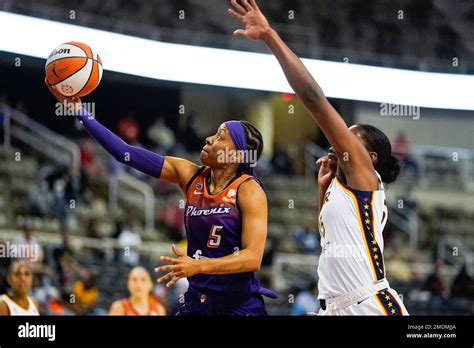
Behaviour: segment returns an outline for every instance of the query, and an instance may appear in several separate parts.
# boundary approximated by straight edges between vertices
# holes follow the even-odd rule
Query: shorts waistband
[[[384,278],[370,285],[363,287],[342,295],[332,298],[320,300],[321,307],[324,311],[326,308],[330,310],[335,310],[344,308],[349,306],[355,303],[370,297],[374,295],[378,292],[385,289],[389,288],[389,282]]]

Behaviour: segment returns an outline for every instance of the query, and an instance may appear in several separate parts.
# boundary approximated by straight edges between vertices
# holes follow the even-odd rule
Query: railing
[[[4,117],[4,149],[8,152],[11,148],[12,138],[16,139],[29,146],[36,151],[40,152],[54,161],[61,164],[72,168],[74,173],[78,173],[80,166],[80,150],[78,145],[59,134],[54,132],[27,116],[3,103],[0,103],[0,110]]]
[[[298,254],[276,253],[273,260],[272,274],[273,285],[276,291],[285,290],[294,286],[301,288],[307,288],[308,283],[312,280],[315,280],[317,275],[317,266],[319,262],[319,256],[315,255],[302,255]],[[299,272],[295,272],[296,269]]]
[[[317,279],[317,269],[319,262],[319,255],[314,254],[310,255],[280,253],[276,253],[273,260],[272,271],[273,286],[276,291],[284,291],[289,290],[295,287],[305,289],[308,285],[310,281]],[[459,257],[456,263],[450,264],[446,262],[439,271],[441,276],[450,282],[452,281],[459,271],[459,265],[461,261],[465,261],[469,270],[474,264],[474,260],[471,255],[466,249],[460,248],[460,254],[466,252],[465,260]],[[413,274],[416,274],[418,279],[426,279],[427,276],[432,273],[435,268],[435,262],[415,262],[406,260]],[[453,239],[448,242],[440,241],[440,245],[459,246],[459,242],[453,243]],[[387,268],[391,267],[390,262],[390,258],[385,259]],[[387,275],[390,280],[391,275],[389,271]],[[451,251],[451,259],[453,257]]]
[[[123,247],[117,239],[109,238],[92,238],[81,236],[71,236],[71,246],[76,249],[90,248],[91,249],[99,249],[104,251],[107,258],[111,260],[115,250],[122,250]],[[161,255],[168,255],[170,252],[169,244],[161,242],[147,242],[133,247],[133,249],[144,255],[156,258]],[[39,231],[36,236],[44,245],[54,246],[61,242],[61,236],[56,233],[51,233]],[[13,241],[17,236],[22,234],[20,230],[0,229],[0,240],[5,241]]]
[[[412,160],[418,168],[418,182],[422,187],[430,189],[436,189],[443,185],[443,181],[450,187],[454,189],[474,192],[474,151],[469,149],[439,146],[423,145],[412,145]],[[312,175],[318,168],[315,163],[314,159],[327,155],[327,151],[313,143],[308,143],[305,147],[305,175]],[[402,171],[401,179],[403,179],[406,171]],[[456,181],[456,185],[451,184]]]
[[[438,188],[445,185],[453,189],[461,190],[474,191],[474,151],[468,149],[437,146],[415,145],[414,144],[412,154],[413,159],[419,167],[419,174],[420,184],[426,188]],[[456,181],[456,185],[451,184]]]
[[[146,183],[122,171],[121,171],[111,177],[109,181],[109,207],[113,212],[117,211],[119,195],[122,200],[127,200],[131,203],[134,203],[129,194],[125,191],[120,189],[121,183],[136,191],[143,196],[143,206],[145,214],[145,227],[147,231],[154,231],[155,225],[155,195],[152,187]]]

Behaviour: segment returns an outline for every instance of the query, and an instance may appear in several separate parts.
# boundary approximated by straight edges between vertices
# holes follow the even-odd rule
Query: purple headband
[[[234,143],[239,151],[244,151],[245,156],[248,160],[247,143],[247,138],[245,130],[241,122],[239,121],[229,121],[225,123],[227,128]],[[256,174],[254,170],[249,161],[245,161],[243,164],[245,172],[256,179],[263,188],[264,188],[263,184]]]

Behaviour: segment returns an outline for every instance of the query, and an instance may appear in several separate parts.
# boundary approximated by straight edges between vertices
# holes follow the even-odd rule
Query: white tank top
[[[377,191],[361,191],[349,188],[335,177],[326,192],[324,202],[319,218],[319,229],[321,237],[322,252],[319,260],[318,271],[319,283],[318,281],[319,299],[332,298],[371,284],[386,277],[383,259],[383,251],[384,245],[382,232],[387,220],[388,209],[387,209],[384,189],[380,176],[376,173],[379,180],[379,186]]]
[[[21,306],[11,299],[8,295],[5,294],[1,296],[2,299],[6,304],[9,309],[10,315],[13,316],[36,316],[40,315],[38,310],[35,304],[32,299],[28,296],[28,308],[25,308]]]

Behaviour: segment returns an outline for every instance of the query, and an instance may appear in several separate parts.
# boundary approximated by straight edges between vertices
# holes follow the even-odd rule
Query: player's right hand
[[[268,21],[259,8],[255,1],[256,0],[241,0],[243,6],[238,3],[237,0],[231,0],[234,9],[229,9],[228,13],[245,25],[245,29],[235,30],[234,35],[244,37],[253,40],[262,40],[267,34],[271,32],[271,28]]]
[[[64,103],[75,112],[76,112],[81,108],[82,104],[80,98],[75,97],[73,98],[68,97],[64,96],[60,93],[59,92],[56,87],[50,85],[46,77],[44,81],[49,90],[56,98],[59,102]]]
[[[322,188],[327,189],[334,178],[336,174],[330,169],[328,156],[323,156],[317,160],[316,164],[320,166],[320,168],[318,174],[318,184],[320,188]]]

